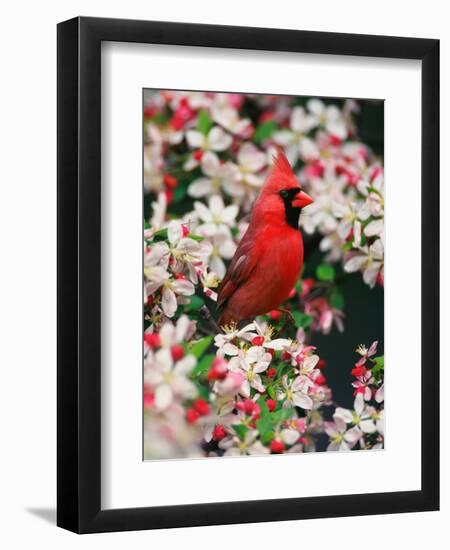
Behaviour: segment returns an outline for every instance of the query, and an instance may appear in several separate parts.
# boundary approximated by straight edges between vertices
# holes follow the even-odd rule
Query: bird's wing
[[[257,262],[254,245],[254,241],[251,234],[248,231],[241,241],[229,266],[225,276],[220,285],[218,291],[218,296],[217,307],[222,308],[232,295],[249,277],[256,266]]]

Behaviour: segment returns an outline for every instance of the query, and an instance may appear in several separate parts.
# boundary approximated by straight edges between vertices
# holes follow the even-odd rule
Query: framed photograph
[[[58,525],[78,533],[161,528],[437,510],[439,505],[439,40],[81,17],[58,24]]]

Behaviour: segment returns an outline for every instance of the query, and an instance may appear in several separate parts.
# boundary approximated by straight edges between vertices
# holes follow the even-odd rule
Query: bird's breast
[[[248,296],[253,303],[258,302],[261,314],[277,308],[287,297],[299,278],[303,262],[303,244],[301,235],[299,230],[290,229],[276,234],[269,232],[263,240],[264,251],[261,255],[255,272],[249,281]]]

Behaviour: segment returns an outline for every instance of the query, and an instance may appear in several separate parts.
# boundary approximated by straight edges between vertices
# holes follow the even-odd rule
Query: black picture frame
[[[58,301],[57,502],[57,525],[78,533],[85,533],[331,517],[437,510],[439,506],[439,40],[288,30],[78,17],[59,24],[57,29],[58,51],[58,124],[57,128],[58,154]],[[421,491],[414,491],[183,505],[101,510],[101,312],[100,225],[101,185],[101,162],[100,131],[101,125],[100,54],[102,41],[145,43],[409,59],[422,60],[422,255],[421,330],[422,352],[421,404],[422,412],[421,441]]]

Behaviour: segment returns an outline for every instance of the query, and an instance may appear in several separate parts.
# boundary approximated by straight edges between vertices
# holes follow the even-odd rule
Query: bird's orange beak
[[[292,202],[292,206],[301,208],[305,207],[314,202],[313,200],[308,194],[303,191],[299,191],[294,197]]]

